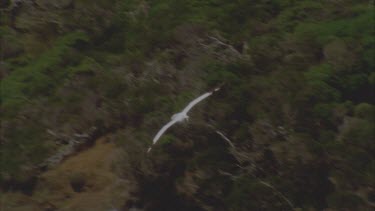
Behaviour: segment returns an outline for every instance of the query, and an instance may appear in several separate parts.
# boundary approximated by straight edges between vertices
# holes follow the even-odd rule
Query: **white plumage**
[[[180,112],[175,114],[171,117],[171,121],[169,122],[161,128],[153,139],[153,144],[152,142],[153,146],[165,132],[166,130],[174,124],[178,122],[181,122],[189,119],[189,116],[187,114],[193,107],[201,101],[213,94],[213,92],[217,91],[221,88],[215,88],[213,91],[205,93],[192,101]],[[149,148],[147,152],[151,152],[150,151],[152,148],[152,146]]]

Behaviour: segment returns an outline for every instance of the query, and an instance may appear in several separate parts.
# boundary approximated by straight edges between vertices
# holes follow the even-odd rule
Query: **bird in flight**
[[[193,107],[201,101],[205,99],[211,95],[215,92],[221,89],[218,87],[209,92],[207,92],[190,102],[181,112],[175,114],[171,117],[171,121],[169,122],[161,128],[153,139],[153,145],[156,143],[166,130],[174,124],[178,122],[188,121],[189,117],[187,114]],[[149,147],[147,152],[150,152],[152,148],[152,147],[153,146]]]

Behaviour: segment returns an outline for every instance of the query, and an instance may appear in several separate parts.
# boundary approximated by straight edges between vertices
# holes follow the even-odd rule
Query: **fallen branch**
[[[262,180],[256,177],[253,173],[253,171],[256,167],[255,163],[254,162],[250,162],[249,166],[243,167],[242,165],[238,164],[237,165],[239,168],[245,170],[245,174],[248,173],[258,180],[260,184],[261,184],[270,188],[281,198],[290,206],[292,210],[296,210],[294,207],[293,203],[282,193],[269,183]],[[234,156],[239,163],[242,163],[240,158],[239,160],[237,155],[241,155],[241,154],[236,148],[232,141],[226,136],[221,132],[218,130],[213,126],[209,124],[209,127],[214,129],[215,133],[216,133],[221,137],[230,145],[233,150]],[[228,172],[225,172],[221,170],[218,170],[220,174],[228,176],[235,180],[236,179],[240,177],[241,176],[236,176]]]
[[[215,132],[225,140],[231,147],[235,149],[235,147],[231,140],[224,135],[223,133],[218,130],[215,130]]]
[[[242,55],[239,51],[232,46],[232,45],[225,43],[217,38],[212,36],[207,35],[207,37],[214,41],[215,41],[216,44],[227,47],[230,50],[234,53],[238,55],[237,56],[241,57]]]
[[[283,194],[275,188],[275,187],[268,183],[262,180],[258,179],[260,183],[270,188],[285,201],[286,201],[293,211],[294,210],[295,210],[294,206],[290,200]]]

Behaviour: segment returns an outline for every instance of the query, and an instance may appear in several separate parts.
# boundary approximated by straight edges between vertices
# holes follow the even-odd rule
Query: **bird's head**
[[[226,85],[226,82],[223,82],[218,85],[216,87],[215,91],[217,91],[221,89],[222,87]]]

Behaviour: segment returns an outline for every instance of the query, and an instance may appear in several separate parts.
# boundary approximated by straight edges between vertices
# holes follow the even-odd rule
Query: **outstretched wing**
[[[189,103],[184,109],[181,113],[183,113],[187,114],[188,111],[194,106],[201,101],[213,94],[213,92],[215,92],[221,89],[221,86],[220,86],[216,88],[215,89],[200,96]]]
[[[189,110],[198,103],[203,100],[209,96],[213,94],[213,92],[217,91],[221,88],[219,86],[217,89],[216,87],[213,91],[205,93],[194,100],[187,105],[182,112],[178,113],[177,115],[185,114],[186,115]],[[154,145],[163,134],[167,129],[180,120],[179,118],[173,118],[176,116],[172,116],[172,120],[161,128],[154,138],[153,141],[153,143]],[[147,152],[149,152],[153,148],[151,147],[150,146]]]
[[[181,113],[185,113],[185,114],[194,106],[201,101],[213,94],[213,92],[208,92],[204,94],[190,102],[184,109]]]
[[[167,129],[177,122],[177,119],[173,119],[161,128],[156,135],[153,140],[153,143],[154,145],[163,134]],[[151,149],[151,146],[148,150],[148,153]]]

